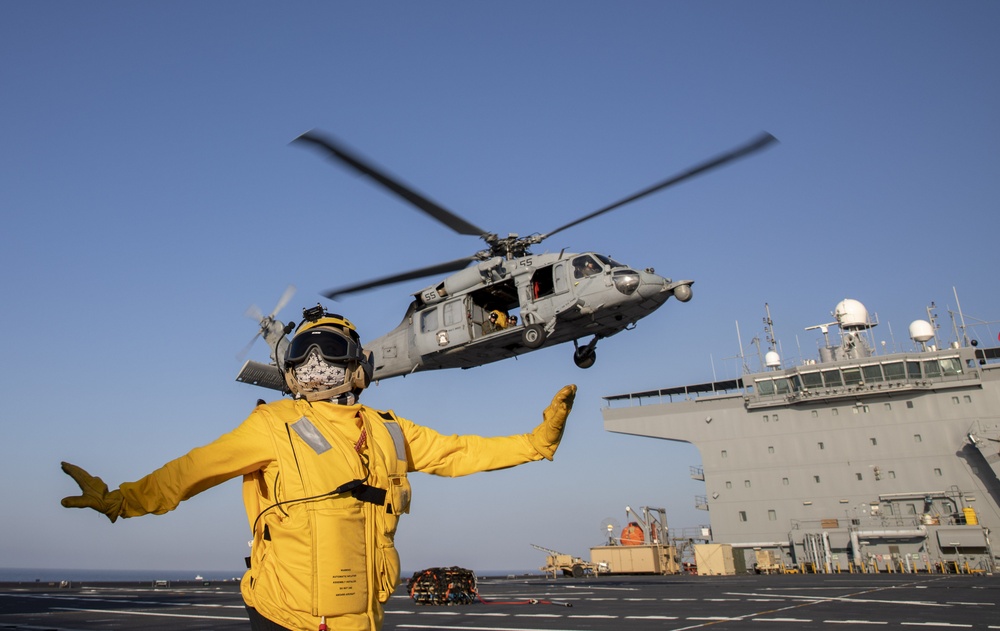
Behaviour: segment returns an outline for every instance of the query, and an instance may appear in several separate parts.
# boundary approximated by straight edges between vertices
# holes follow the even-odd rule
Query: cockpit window
[[[624,264],[616,261],[604,255],[596,254],[596,256],[603,264],[609,268],[624,267]]]
[[[575,280],[596,275],[602,271],[602,267],[592,255],[587,254],[576,257],[573,261],[573,272]]]

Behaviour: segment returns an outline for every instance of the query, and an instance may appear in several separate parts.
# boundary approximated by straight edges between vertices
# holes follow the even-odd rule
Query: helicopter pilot
[[[285,353],[285,380],[293,398],[260,404],[239,426],[209,444],[194,449],[135,482],[124,483],[115,491],[80,467],[64,462],[62,468],[80,487],[81,494],[62,499],[63,507],[96,509],[112,520],[173,511],[182,501],[237,476],[243,477],[243,498],[253,539],[241,588],[253,631],[327,629],[378,630],[384,620],[384,605],[400,582],[400,561],[393,541],[400,515],[409,512],[410,494],[409,472],[418,471],[450,477],[510,467],[545,458],[551,460],[559,444],[577,389],[573,384],[562,388],[542,414],[542,422],[530,433],[488,438],[470,434],[447,436],[386,411],[366,407],[357,401],[371,380],[374,368],[370,352],[363,351],[356,329],[345,317],[315,309],[307,310]]]
[[[601,269],[591,256],[582,256],[575,259],[573,263],[574,271],[574,277],[577,279],[594,276],[600,273]]]

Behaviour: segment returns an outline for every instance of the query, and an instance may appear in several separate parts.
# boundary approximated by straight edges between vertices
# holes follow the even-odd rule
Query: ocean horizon
[[[100,569],[50,568],[0,568],[0,582],[59,582],[63,581],[76,582],[148,582],[164,580],[169,581],[239,581],[245,573],[245,569],[198,570]],[[477,576],[498,576],[540,574],[539,570],[473,570]],[[402,584],[420,569],[401,572]]]

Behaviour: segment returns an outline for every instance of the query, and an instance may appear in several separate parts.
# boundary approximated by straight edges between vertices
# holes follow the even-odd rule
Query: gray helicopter
[[[471,256],[331,290],[322,294],[329,299],[400,282],[444,274],[450,275],[412,295],[412,300],[399,326],[364,346],[373,355],[375,380],[435,369],[475,367],[566,342],[574,343],[573,360],[582,369],[595,363],[597,341],[634,327],[638,320],[654,312],[672,296],[683,303],[691,300],[693,280],[672,280],[655,274],[653,269],[638,270],[596,252],[532,254],[529,248],[560,232],[764,148],[777,140],[767,132],[740,146],[544,234],[499,236],[480,228],[412,189],[328,136],[311,130],[294,140],[317,147],[338,163],[368,178],[461,235],[479,236],[488,246]],[[292,297],[289,289],[269,316],[252,310],[271,352],[271,365],[247,360],[236,380],[279,390],[287,390],[282,376],[284,352],[294,323],[285,324],[274,317]]]

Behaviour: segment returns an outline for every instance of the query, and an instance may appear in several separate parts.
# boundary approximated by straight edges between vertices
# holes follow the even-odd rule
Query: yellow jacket
[[[323,402],[284,400],[259,406],[240,426],[207,445],[195,449],[137,481],[121,485],[124,517],[165,513],[196,494],[236,476],[243,475],[243,497],[253,536],[251,564],[240,585],[245,602],[269,619],[291,629],[315,630],[324,615],[332,628],[365,630],[381,628],[384,604],[400,581],[400,563],[393,541],[399,515],[408,511],[410,488],[405,473],[417,471],[452,477],[509,467],[543,458],[526,434],[491,438],[469,435],[445,436],[400,417],[360,405],[344,406]],[[331,491],[347,487],[369,491],[356,497],[347,491],[332,495]],[[379,489],[386,491],[385,502],[379,505]]]

